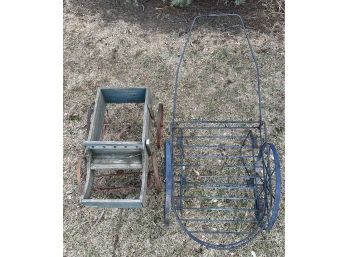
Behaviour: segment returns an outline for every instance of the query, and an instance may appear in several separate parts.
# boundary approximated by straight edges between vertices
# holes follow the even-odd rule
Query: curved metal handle
[[[176,71],[176,75],[174,88],[173,103],[172,122],[172,126],[176,125],[175,124],[176,111],[177,101],[177,92],[179,80],[180,67],[184,57],[185,51],[190,40],[193,28],[197,20],[204,17],[222,17],[227,16],[234,17],[238,17],[246,39],[250,50],[255,67],[256,71],[257,81],[258,105],[259,105],[259,117],[260,123],[262,120],[262,115],[261,94],[260,83],[259,72],[259,68],[256,60],[256,56],[250,42],[246,29],[244,22],[241,16],[237,14],[209,14],[205,15],[202,15],[196,16],[193,20],[189,30],[188,33],[184,46],[180,55],[180,56]]]

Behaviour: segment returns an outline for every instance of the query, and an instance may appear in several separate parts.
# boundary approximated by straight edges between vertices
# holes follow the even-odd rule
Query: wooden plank
[[[133,158],[137,158],[141,159],[142,151],[142,149],[131,149],[123,150],[125,149],[120,150],[108,149],[98,149],[93,151],[93,158],[97,158],[104,159],[102,158],[109,159],[113,159],[111,158],[118,159],[123,159],[128,158],[132,159]]]
[[[92,145],[127,145],[141,145],[141,142],[139,141],[86,141],[83,143],[85,146]]]
[[[82,199],[81,202],[84,205],[90,207],[109,208],[141,208],[142,206],[141,202],[140,200],[132,199]]]
[[[142,208],[145,204],[145,200],[149,161],[149,156],[145,148],[145,144],[150,134],[150,122],[151,102],[150,93],[148,88],[102,88],[98,89],[93,117],[92,116],[91,128],[88,140],[84,144],[87,150],[91,153],[88,168],[87,177],[88,177],[83,198],[80,203],[92,207],[115,208]],[[141,142],[132,141],[128,142],[114,141],[99,141],[104,123],[104,115],[107,103],[144,103],[143,129]],[[134,199],[90,199],[93,180],[95,170],[104,170],[102,169],[134,170],[138,170],[142,169],[141,180],[142,180],[140,198],[136,200]]]
[[[142,144],[145,150],[145,145],[146,141],[149,137],[150,116],[149,111],[149,106],[151,109],[151,101],[149,89],[147,89],[146,92],[146,94],[144,108],[143,125],[142,140]]]
[[[94,172],[91,168],[91,157],[89,156],[87,156],[87,161],[86,166],[87,164],[86,175],[86,182],[84,188],[82,197],[83,199],[90,198],[92,192],[91,192],[93,184],[94,178]]]
[[[102,88],[101,90],[103,94],[104,98],[107,103],[144,103],[145,100],[146,88]]]
[[[142,164],[140,163],[131,163],[133,164],[119,163],[115,164],[107,163],[99,164],[101,163],[92,163],[91,165],[91,169],[96,170],[103,170],[101,169],[108,170],[112,169],[123,170],[129,170],[138,169],[142,169]]]
[[[141,168],[131,169],[113,169],[112,171],[108,170],[95,170],[94,178],[101,177],[121,177],[124,175],[128,176],[129,175],[133,175],[133,177],[135,173],[141,176],[142,172],[142,166]]]
[[[144,148],[142,162],[143,169],[142,178],[142,183],[140,196],[140,200],[142,204],[143,208],[145,206],[146,202],[146,197],[147,179],[148,175],[149,157],[148,153],[145,149],[146,140],[149,138],[150,123],[150,119],[149,108],[151,108],[151,103],[150,92],[148,88],[147,87],[144,108],[143,128],[142,143]]]
[[[102,93],[100,87],[97,92],[94,109],[93,115],[91,121],[91,126],[89,135],[88,140],[91,141],[98,141],[100,138],[102,130],[104,123],[104,114],[106,106],[106,104]]]
[[[142,162],[143,170],[141,180],[142,182],[140,196],[140,200],[142,204],[143,207],[145,207],[146,203],[146,195],[147,183],[148,173],[149,161],[149,157],[147,153],[147,151],[143,151],[143,164]]]
[[[91,167],[93,169],[141,169],[143,164],[142,159],[142,152],[140,151],[135,152],[132,154],[128,154],[127,152],[121,151],[120,152],[112,154],[102,154],[94,155],[92,160]]]
[[[97,149],[104,149],[123,150],[141,150],[143,146],[142,147],[142,142],[134,141],[122,142],[124,141],[86,141],[82,144],[88,149],[90,149],[93,151]]]

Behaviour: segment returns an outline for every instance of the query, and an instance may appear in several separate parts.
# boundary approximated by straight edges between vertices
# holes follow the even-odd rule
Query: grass
[[[64,256],[71,257],[82,256],[251,256],[251,250],[258,256],[284,256],[284,198],[279,220],[271,233],[264,233],[254,241],[241,249],[234,251],[219,251],[206,249],[191,240],[182,231],[176,223],[172,214],[169,228],[163,226],[162,219],[163,194],[157,194],[153,188],[149,188],[147,194],[147,208],[135,210],[106,209],[104,217],[97,225],[93,226],[100,215],[101,210],[81,207],[78,202],[79,198],[76,185],[75,166],[82,148],[81,144],[86,138],[86,131],[82,128],[85,123],[88,106],[94,101],[97,87],[106,85],[122,87],[141,86],[146,85],[150,88],[154,104],[164,103],[165,128],[168,128],[171,117],[172,103],[172,88],[175,78],[175,69],[184,36],[180,34],[189,24],[184,23],[176,27],[172,20],[178,21],[178,15],[146,6],[145,11],[139,10],[133,11],[124,7],[107,9],[105,1],[94,1],[98,8],[82,6],[77,2],[69,7],[65,7],[64,22],[64,175]],[[250,72],[244,52],[235,50],[231,46],[237,47],[240,38],[230,41],[215,31],[207,29],[198,35],[194,44],[188,49],[186,65],[181,78],[182,83],[179,89],[180,104],[179,109],[181,117],[211,117],[224,118],[249,117],[254,114],[253,109],[243,106],[245,102],[253,105],[253,90],[250,86]],[[284,72],[284,48],[282,36],[268,31],[251,30],[251,40],[260,63],[265,115],[269,137],[279,150],[283,166],[285,161],[284,150]],[[128,117],[122,117],[117,120],[121,125],[129,121]],[[202,51],[201,48],[207,48],[209,55]],[[163,152],[156,153],[163,158]]]

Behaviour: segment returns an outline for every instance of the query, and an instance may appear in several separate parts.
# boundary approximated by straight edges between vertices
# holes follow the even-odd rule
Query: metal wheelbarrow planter
[[[81,199],[82,204],[89,207],[120,208],[142,208],[145,204],[145,198],[148,179],[149,163],[151,159],[154,166],[157,166],[151,145],[151,120],[155,119],[154,114],[151,109],[151,102],[150,93],[148,88],[99,88],[97,94],[89,132],[88,141],[84,142],[86,162],[86,176]],[[105,114],[107,106],[112,105],[128,104],[129,103],[144,104],[143,113],[143,117],[142,136],[141,141],[101,141],[105,125]],[[133,199],[117,199],[113,198],[99,199],[91,198],[94,187],[96,177],[106,176],[108,181],[115,176],[117,181],[125,174],[139,178],[141,182],[139,198]],[[160,146],[159,142],[163,123],[163,108],[160,103],[157,122],[157,146]],[[157,171],[157,167],[154,167],[154,176],[156,180],[156,185],[161,185]],[[108,192],[119,190],[128,190],[122,187],[118,188],[103,188]],[[109,171],[115,171],[116,169],[117,173],[109,173]]]
[[[171,137],[165,141],[165,191],[164,218],[165,224],[169,224],[169,213],[173,212],[179,225],[190,238],[207,248],[224,249],[234,249],[244,245],[252,240],[263,230],[271,230],[277,219],[280,207],[281,191],[281,176],[279,156],[273,144],[267,142],[266,133],[266,126],[262,116],[261,99],[259,79],[259,71],[254,52],[250,44],[243,20],[239,15],[233,14],[214,15],[197,16],[193,21],[178,63],[173,99],[173,110],[170,128]],[[222,16],[237,18],[248,46],[257,73],[258,120],[254,121],[213,120],[215,121],[203,120],[177,121],[177,98],[180,68],[190,39],[192,30],[197,20],[208,17],[212,18]]]

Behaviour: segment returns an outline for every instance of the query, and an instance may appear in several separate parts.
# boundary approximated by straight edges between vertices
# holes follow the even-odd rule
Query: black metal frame
[[[222,249],[234,249],[247,243],[255,237],[264,229],[271,229],[277,218],[280,202],[280,170],[279,157],[273,145],[267,143],[265,122],[263,122],[259,70],[255,54],[250,43],[244,22],[238,14],[209,14],[195,17],[192,23],[177,66],[173,98],[173,106],[172,119],[170,129],[171,139],[166,139],[165,152],[166,199],[164,208],[165,224],[169,223],[169,213],[172,208],[177,221],[182,229],[195,241],[209,248]],[[191,36],[192,31],[197,20],[204,17],[220,17],[223,16],[237,17],[241,23],[237,26],[242,27],[256,70],[258,105],[258,121],[219,121],[197,120],[181,122],[176,120],[177,108],[177,97],[180,68],[184,58],[185,51]],[[185,172],[186,168],[204,167],[206,160],[223,160],[234,164],[223,165],[223,169],[234,169],[239,168],[243,171],[242,175],[197,175],[198,180],[193,181]],[[236,231],[197,229],[193,230],[189,229],[190,221],[194,226],[203,227],[202,223],[215,223],[230,226],[229,224],[236,224],[240,229]],[[207,199],[222,204],[239,203],[231,207],[208,206],[202,207],[186,206],[186,201],[194,201],[194,199]],[[214,195],[187,195],[187,189],[198,187]],[[228,235],[228,238],[222,237],[223,243],[216,242],[215,239],[209,240],[202,239],[199,235]],[[220,212],[226,212],[235,218],[213,219],[208,217],[212,213]],[[192,212],[201,213],[207,217],[184,217],[187,210],[192,216]],[[243,219],[234,217],[237,212],[243,212],[246,217],[253,213],[253,218]],[[223,190],[234,191],[235,195],[222,196],[215,193]],[[274,170],[270,171],[270,155],[271,151],[276,162]],[[221,179],[225,178],[228,182],[210,182],[202,183],[201,180]],[[198,150],[205,151],[220,151],[221,153],[208,154],[194,153]],[[198,140],[213,140],[217,144],[200,144]],[[233,177],[237,179],[241,179],[242,183],[232,183],[228,181]],[[225,154],[224,151],[240,150],[238,154]],[[249,200],[253,207],[240,207],[239,205],[247,205]],[[220,134],[221,130],[230,132],[227,136]],[[186,144],[183,139],[192,141],[191,144]],[[265,165],[265,153],[269,164]],[[276,180],[273,187],[272,180],[273,176]],[[188,136],[184,134],[188,131],[192,133]],[[201,131],[205,131],[207,133],[202,136]],[[230,142],[237,142],[232,145],[227,144]],[[232,237],[231,242],[225,241]],[[250,150],[249,154],[242,153]],[[239,227],[246,226],[244,230]],[[188,148],[190,153],[185,153]],[[274,187],[275,193],[271,192]],[[202,200],[199,204],[203,204]]]

